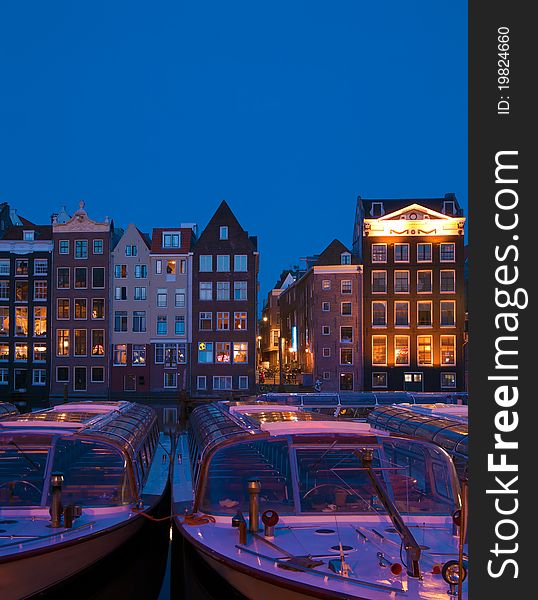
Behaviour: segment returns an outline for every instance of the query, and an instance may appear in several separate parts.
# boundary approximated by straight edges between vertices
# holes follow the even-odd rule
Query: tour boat
[[[8,418],[13,416],[19,414],[19,411],[15,405],[7,402],[0,402],[0,420]]]
[[[148,518],[170,508],[166,500],[169,478],[171,447],[170,439],[160,434],[155,411],[150,407],[123,402],[78,402],[62,404],[46,410],[13,416],[0,421],[0,599],[5,600],[19,600],[51,587],[95,563],[117,548],[139,530]]]
[[[182,536],[216,572],[249,600],[302,600],[317,598],[329,600],[440,599],[458,595],[467,599],[466,509],[462,509],[460,486],[453,463],[445,450],[429,442],[396,436],[373,428],[368,423],[336,419],[290,406],[229,402],[201,406],[192,411],[188,431],[180,437],[176,452],[172,488],[174,521]]]

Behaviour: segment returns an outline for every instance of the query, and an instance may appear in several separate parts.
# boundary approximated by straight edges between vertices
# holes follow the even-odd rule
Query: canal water
[[[148,522],[140,532],[120,548],[92,568],[47,592],[33,596],[31,600],[215,600],[246,600],[232,588],[217,574],[208,567],[192,548],[185,544],[180,534],[171,528],[168,520],[161,523]]]

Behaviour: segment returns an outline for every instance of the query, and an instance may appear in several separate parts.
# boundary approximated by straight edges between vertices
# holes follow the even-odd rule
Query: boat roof
[[[107,442],[134,453],[140,442],[144,440],[148,431],[156,419],[155,411],[150,407],[125,401],[116,402],[72,402],[55,406],[51,408],[29,413],[14,415],[0,421],[0,433],[18,433],[28,435],[58,434]]]
[[[0,419],[4,419],[18,414],[19,412],[18,408],[13,404],[6,402],[0,402]]]
[[[196,407],[190,416],[190,428],[202,457],[222,446],[257,439],[300,434],[345,435],[353,434],[375,438],[379,436],[388,436],[387,432],[374,429],[368,423],[337,419],[327,415],[305,411],[300,408],[273,404],[220,402]]]

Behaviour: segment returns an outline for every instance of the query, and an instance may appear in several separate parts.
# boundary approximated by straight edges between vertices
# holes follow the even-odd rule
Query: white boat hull
[[[81,539],[75,543],[56,548],[49,551],[28,555],[14,556],[12,560],[0,564],[0,599],[5,600],[21,600],[57,584],[91,566],[118,548],[141,529],[145,522],[144,518],[137,518],[129,521],[124,524],[109,531],[105,531],[94,537],[89,536]]]

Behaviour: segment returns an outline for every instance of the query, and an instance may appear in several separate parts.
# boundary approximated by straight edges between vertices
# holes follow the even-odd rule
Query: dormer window
[[[351,255],[349,252],[345,252],[341,254],[341,265],[350,265],[351,263]]]
[[[220,240],[228,240],[228,226],[221,226],[219,229],[220,232],[219,235]]]
[[[451,200],[452,201],[444,201],[443,204],[443,213],[449,215],[455,215],[456,213],[455,202]]]
[[[370,215],[373,217],[380,217],[384,215],[385,213],[384,209],[383,204],[382,202],[372,202],[371,206]]]
[[[163,248],[180,248],[180,233],[163,233],[162,238],[162,244]]]
[[[34,239],[35,232],[30,230],[26,230],[28,231],[23,231],[23,240],[26,241],[34,241],[35,237]]]

